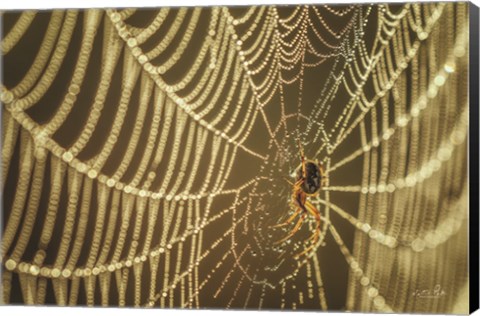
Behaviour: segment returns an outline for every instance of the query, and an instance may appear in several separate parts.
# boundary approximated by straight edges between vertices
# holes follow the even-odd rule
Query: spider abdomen
[[[305,164],[305,174],[304,181],[301,188],[305,193],[310,195],[316,193],[320,190],[322,181],[322,174],[319,165],[311,161],[307,161]],[[297,170],[297,180],[303,178],[302,167]]]

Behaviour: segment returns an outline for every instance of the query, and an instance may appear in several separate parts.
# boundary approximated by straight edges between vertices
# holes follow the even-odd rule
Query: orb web
[[[5,269],[2,274],[3,302],[35,304],[173,307],[273,308],[372,311],[458,312],[465,296],[455,294],[468,289],[466,234],[468,189],[466,171],[468,112],[468,7],[462,3],[407,4],[400,5],[284,6],[136,9],[4,13],[4,35],[1,46],[5,67],[1,92],[3,107],[2,144],[4,215],[1,256]],[[278,243],[293,227],[273,228],[291,215],[292,184],[300,162],[299,141],[308,159],[318,160],[326,170],[327,183],[318,196],[309,198],[321,214],[321,234],[312,251],[297,259],[293,256],[307,247],[316,221],[307,216],[299,232],[284,242]],[[435,290],[442,300],[421,298],[422,290]]]

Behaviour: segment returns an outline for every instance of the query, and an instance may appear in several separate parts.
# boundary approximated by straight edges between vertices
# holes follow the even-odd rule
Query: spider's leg
[[[305,204],[305,206],[308,212],[312,215],[313,215],[316,221],[315,233],[318,233],[319,235],[320,230],[320,226],[321,220],[320,213],[316,207],[310,202],[307,200]],[[314,243],[316,242],[318,238],[316,239],[315,239]],[[312,235],[315,236],[315,235],[316,234]]]
[[[300,253],[299,253],[295,255],[294,254],[294,258],[298,258],[308,253],[314,248],[315,244],[311,244],[310,246]]]
[[[294,256],[297,258],[311,251],[316,245],[318,241],[320,233],[320,214],[316,207],[311,203],[307,201],[306,200],[305,207],[309,213],[315,217],[316,223],[315,231],[309,239],[310,240],[314,239],[313,240],[310,246],[300,253]]]
[[[297,208],[293,215],[284,222],[276,225],[270,226],[275,228],[277,227],[281,227],[289,224],[300,214],[301,210],[300,208]]]
[[[291,185],[294,186],[295,184],[286,177],[283,178]]]
[[[295,218],[302,210],[299,203],[302,203],[303,199],[305,199],[305,196],[301,194],[295,193],[296,192],[300,192],[300,187],[303,183],[303,179],[299,179],[294,185],[294,193],[293,193],[291,202],[292,206],[292,208],[295,208],[295,211],[293,215],[284,222],[270,227],[281,227],[286,225],[292,222]]]
[[[285,241],[291,237],[298,231],[302,224],[306,216],[306,215],[304,212],[301,217],[299,219],[297,223],[290,233],[285,237],[278,241],[274,243],[277,244],[281,243]]]

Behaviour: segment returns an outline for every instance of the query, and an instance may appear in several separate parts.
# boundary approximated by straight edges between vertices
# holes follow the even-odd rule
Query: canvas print
[[[1,56],[2,150],[1,303],[15,305],[98,306],[153,308],[206,308],[375,312],[468,313],[469,281],[468,251],[469,3],[459,2],[409,2],[392,4],[229,6],[30,10],[2,12]]]

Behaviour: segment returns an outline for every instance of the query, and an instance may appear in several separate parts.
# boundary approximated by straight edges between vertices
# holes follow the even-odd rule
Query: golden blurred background
[[[1,247],[3,304],[135,306],[140,307],[281,309],[443,313],[468,313],[468,192],[467,159],[468,101],[468,4],[458,2],[330,6],[276,6],[32,11],[2,12],[2,160],[3,214]],[[292,178],[300,163],[299,141],[308,159],[317,160],[325,167],[327,183],[316,197],[307,198],[321,213],[320,237],[309,253],[296,259],[295,255],[311,245],[308,239],[315,230],[315,218],[307,216],[298,233],[277,244],[293,227],[273,228],[291,215]]]

